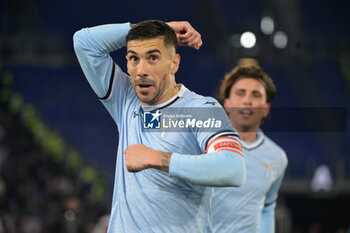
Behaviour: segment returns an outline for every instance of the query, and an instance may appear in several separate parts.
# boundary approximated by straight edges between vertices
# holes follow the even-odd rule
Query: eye
[[[244,91],[239,90],[239,91],[236,92],[236,95],[239,96],[244,96]]]
[[[134,62],[138,61],[138,57],[136,56],[129,56],[128,60],[132,62]]]
[[[158,56],[156,55],[150,55],[150,59],[151,61],[155,61],[158,60]]]
[[[260,98],[262,96],[261,93],[257,92],[254,92],[253,96],[257,98]]]

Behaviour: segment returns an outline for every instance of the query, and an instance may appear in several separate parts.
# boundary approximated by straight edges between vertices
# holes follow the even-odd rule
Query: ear
[[[271,105],[268,103],[267,102],[264,108],[264,117],[265,119],[268,115],[270,111]]]
[[[172,58],[171,67],[171,74],[173,74],[174,75],[177,71],[179,67],[180,61],[180,56],[179,54],[175,54]]]
[[[127,72],[130,76],[129,70],[129,66],[128,57],[126,55],[125,57],[127,61]]]
[[[229,98],[225,98],[223,102],[223,105],[226,112],[228,113],[230,106],[230,99]]]

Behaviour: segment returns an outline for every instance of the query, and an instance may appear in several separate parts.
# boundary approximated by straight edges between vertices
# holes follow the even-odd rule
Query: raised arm
[[[85,75],[96,94],[103,100],[109,98],[112,80],[115,73],[120,72],[119,76],[126,76],[117,66],[115,69],[113,61],[109,54],[109,53],[119,49],[126,45],[126,36],[130,28],[130,23],[125,23],[121,24],[110,24],[87,28],[82,29],[76,32],[73,37],[73,41],[74,47],[78,60]],[[187,46],[199,49],[202,44],[201,36],[187,21],[173,21],[166,24],[174,29],[178,39],[179,45],[183,46]]]
[[[105,106],[117,124],[121,118],[124,107],[127,99],[133,97],[132,86],[128,75],[122,71],[120,67],[114,63],[109,53],[119,49],[126,45],[126,36],[130,29],[130,23],[125,23],[121,24],[110,24],[87,28],[82,29],[76,32],[73,37],[74,47],[80,65],[88,81],[100,100],[102,100]],[[175,29],[180,45],[189,46],[199,48],[201,44],[200,34],[187,22],[170,22],[169,25]]]
[[[119,67],[114,67],[114,63],[109,54],[111,52],[119,49],[124,46],[125,46],[126,42],[125,38],[130,28],[130,23],[125,23],[123,24],[111,24],[82,29],[74,34],[73,39],[74,48],[81,67],[89,83],[99,98],[104,100],[110,97],[112,85],[111,85],[115,74],[117,73],[118,78],[125,78],[126,74],[121,71]],[[123,86],[123,83],[118,84]]]
[[[74,48],[79,62],[84,74],[93,90],[104,105],[118,126],[119,125],[123,116],[122,115],[126,101],[131,94],[132,86],[128,75],[122,71],[120,67],[113,61],[109,53],[119,49],[126,45],[126,36],[130,28],[130,23],[124,23],[122,24],[110,24],[87,28],[82,29],[76,32],[73,37]]]

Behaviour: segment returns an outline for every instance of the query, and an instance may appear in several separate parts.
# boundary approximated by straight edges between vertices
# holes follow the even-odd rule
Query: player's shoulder
[[[187,104],[185,105],[200,107],[206,108],[217,107],[222,107],[218,101],[214,98],[209,96],[205,96],[201,95],[189,90],[187,90],[183,96],[183,101]]]
[[[273,152],[270,154],[272,154],[279,159],[282,163],[286,165],[288,164],[288,159],[285,150],[279,145],[270,138],[268,136],[264,135],[264,143],[266,147],[269,151]]]

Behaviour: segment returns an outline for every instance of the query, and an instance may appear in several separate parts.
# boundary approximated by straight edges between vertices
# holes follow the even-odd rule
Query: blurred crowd
[[[18,232],[29,233],[39,233],[43,232],[58,233],[89,233],[87,232],[99,233],[106,232],[108,221],[108,215],[104,215],[109,212],[105,204],[99,200],[97,200],[90,195],[91,185],[86,183],[63,162],[54,161],[53,157],[47,156],[30,132],[23,125],[19,115],[11,114],[8,110],[7,103],[0,101],[0,220],[0,233],[13,233]]]

